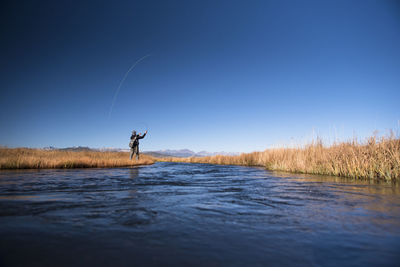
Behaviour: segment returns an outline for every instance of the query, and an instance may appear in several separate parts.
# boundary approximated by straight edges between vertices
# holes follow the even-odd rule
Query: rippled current
[[[0,171],[0,266],[85,266],[89,265],[102,266],[187,266],[280,266],[284,265],[299,266],[356,266],[375,265],[400,266],[400,187],[394,184],[359,182],[338,178],[276,173],[257,168],[176,163],[157,163],[153,165],[136,168],[9,171]]]

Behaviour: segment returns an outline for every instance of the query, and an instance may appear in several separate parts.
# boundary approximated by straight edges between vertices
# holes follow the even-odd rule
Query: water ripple
[[[398,185],[355,181],[330,177],[298,175],[270,172],[257,168],[200,164],[157,163],[153,165],[135,168],[66,170],[0,171],[0,259],[8,265],[23,265],[34,262],[41,262],[40,257],[48,259],[43,265],[60,265],[61,258],[74,265],[85,265],[76,261],[70,261],[72,255],[83,255],[92,259],[91,264],[101,265],[103,257],[112,257],[115,265],[137,264],[142,265],[169,265],[176,264],[203,265],[320,265],[321,260],[328,257],[330,265],[349,265],[378,264],[391,265],[399,261],[398,252],[400,245],[400,191]],[[9,255],[24,255],[24,257],[14,257]]]

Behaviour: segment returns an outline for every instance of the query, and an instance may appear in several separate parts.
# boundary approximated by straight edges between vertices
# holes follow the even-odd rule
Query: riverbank
[[[24,148],[0,148],[0,169],[41,169],[64,168],[88,168],[119,167],[145,165],[153,164],[156,161],[152,157],[145,155],[141,155],[139,161],[131,160],[130,161],[128,152],[111,152],[89,151],[73,151],[51,150],[34,149]]]
[[[355,140],[354,141],[338,143],[328,147],[323,145],[322,141],[320,140],[304,147],[296,148],[290,148],[270,149],[260,152],[246,153],[236,156],[222,156],[179,158],[164,158],[160,161],[218,164],[227,165],[261,166],[269,170],[311,174],[329,175],[353,178],[357,179],[400,180],[400,139],[393,137],[381,137],[383,138],[370,137],[366,141],[361,143]]]

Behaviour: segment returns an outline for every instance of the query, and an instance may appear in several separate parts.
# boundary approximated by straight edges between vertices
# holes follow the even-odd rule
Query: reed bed
[[[292,148],[268,149],[262,152],[244,153],[237,156],[222,156],[179,158],[163,158],[162,161],[217,164],[230,165],[261,166],[269,170],[311,174],[330,175],[354,178],[359,179],[398,180],[400,177],[400,139],[393,136],[379,138],[375,137],[370,137],[364,142],[359,142],[355,140],[335,144],[331,146],[324,146],[322,141],[318,140],[304,147]]]
[[[35,169],[58,168],[78,168],[111,167],[118,167],[129,166],[146,165],[154,163],[154,159],[152,157],[145,155],[141,155],[139,161],[131,160],[130,161],[128,152],[111,152],[89,151],[77,151],[47,150],[23,148],[16,148],[12,149],[8,148],[0,148],[0,169]]]

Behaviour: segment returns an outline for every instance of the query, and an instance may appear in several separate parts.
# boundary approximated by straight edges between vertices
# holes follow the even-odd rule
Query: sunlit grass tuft
[[[54,168],[79,168],[102,167],[119,167],[128,166],[145,165],[154,163],[154,159],[152,157],[142,154],[139,161],[129,160],[129,152],[111,152],[89,151],[78,151],[47,150],[23,148],[16,148],[12,149],[8,148],[0,148],[0,169],[31,169]]]
[[[315,141],[305,147],[291,148],[268,149],[262,152],[244,153],[237,156],[221,156],[181,158],[163,158],[164,161],[202,163],[233,165],[256,166],[262,166],[269,170],[294,172],[295,173],[301,173],[327,175],[331,175],[361,179],[396,180],[400,178],[400,139],[392,135],[388,137],[370,137],[364,142],[353,141],[337,143],[331,146],[324,146],[321,140]]]

